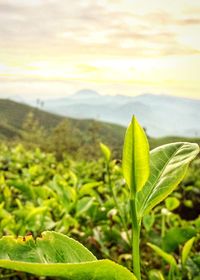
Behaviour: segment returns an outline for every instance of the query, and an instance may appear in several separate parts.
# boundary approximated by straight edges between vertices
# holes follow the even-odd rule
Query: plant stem
[[[163,244],[164,246],[164,239],[163,241],[165,234],[165,225],[166,219],[165,214],[161,212],[161,241],[162,239],[161,244],[161,248],[164,249],[163,246],[164,248]],[[162,258],[162,269],[164,272],[164,261]]]
[[[165,235],[165,222],[166,224],[165,214],[162,213],[161,215],[162,219],[161,232],[162,242],[163,244],[163,239]]]
[[[106,168],[108,179],[108,183],[110,190],[111,193],[117,210],[118,211],[119,217],[121,221],[122,225],[124,228],[126,232],[126,235],[130,245],[131,245],[131,239],[129,235],[127,224],[124,218],[124,216],[122,212],[117,199],[115,193],[113,189],[110,175],[110,171],[109,162],[106,162]]]
[[[133,271],[135,275],[138,280],[141,280],[140,265],[140,247],[139,249],[140,241],[140,223],[137,218],[136,209],[136,203],[135,199],[130,199],[131,214],[132,224],[132,249],[133,267]]]

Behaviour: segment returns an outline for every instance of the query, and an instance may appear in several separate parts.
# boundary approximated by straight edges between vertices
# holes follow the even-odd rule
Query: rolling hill
[[[73,132],[78,132],[83,142],[89,144],[94,137],[100,141],[104,142],[115,149],[119,149],[119,147],[122,147],[125,129],[124,127],[103,122],[96,121],[87,119],[88,120],[80,120],[59,116],[55,114],[43,111],[37,108],[32,107],[28,105],[19,103],[11,100],[4,99],[0,99],[0,139],[8,139],[10,140],[19,138],[20,140],[23,129],[23,124],[31,111],[34,115],[34,118],[38,120],[39,125],[43,127],[49,135],[62,121],[66,120],[71,128],[71,134],[65,136],[73,138]]]
[[[121,157],[121,153],[122,149],[125,130],[125,127],[118,125],[86,119],[88,120],[81,120],[59,116],[55,114],[40,110],[40,109],[6,99],[0,99],[0,139],[12,141],[13,140],[22,141],[23,124],[30,112],[34,113],[34,118],[38,121],[39,125],[43,127],[47,133],[47,137],[65,120],[67,121],[71,129],[69,135],[65,135],[66,139],[75,139],[79,143],[79,147],[84,150],[86,146],[86,153],[89,146],[91,151],[99,150],[98,142],[103,142],[112,148],[114,156]],[[154,148],[165,143],[181,141],[196,142],[200,144],[200,138],[173,137],[169,137],[153,138],[149,136],[150,147]],[[74,153],[79,152],[76,149]],[[43,140],[47,142],[47,139]]]

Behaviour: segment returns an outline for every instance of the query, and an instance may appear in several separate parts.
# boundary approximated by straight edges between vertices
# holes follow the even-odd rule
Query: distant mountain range
[[[189,137],[200,137],[200,100],[196,100],[187,98],[174,97],[167,95],[161,95],[145,94],[133,97],[121,95],[112,96],[106,95],[101,95],[95,91],[87,89],[76,92],[75,94],[62,98],[45,100],[43,104],[35,100],[24,100],[24,102],[33,106],[37,106],[46,111],[69,117],[80,119],[92,119],[127,126],[130,121],[133,114],[137,117],[140,122],[146,129],[149,135],[155,137],[161,137],[171,135]],[[15,101],[22,102],[22,97],[15,97]]]

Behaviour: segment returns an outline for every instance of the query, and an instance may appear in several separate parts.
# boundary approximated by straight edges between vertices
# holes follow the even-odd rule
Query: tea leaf
[[[180,201],[175,197],[170,197],[166,199],[165,204],[168,210],[171,211],[172,211],[178,207],[179,207],[180,203]]]
[[[183,244],[188,240],[193,237],[197,234],[197,231],[194,227],[190,226],[184,226],[180,227],[176,227],[170,228],[168,231],[167,230],[163,239],[163,249],[168,252],[172,252],[176,250],[179,246],[179,245]]]
[[[105,144],[101,143],[100,142],[100,147],[103,154],[107,162],[109,162],[111,157],[111,151],[110,150]]]
[[[149,146],[147,138],[143,129],[139,124],[134,116],[133,116],[132,120],[126,132],[125,136],[123,152],[123,171],[124,177],[128,186],[130,187],[132,194],[134,194],[142,189],[147,180],[149,176]]]
[[[149,280],[164,280],[164,276],[162,275],[161,271],[153,269],[154,270],[150,270],[148,274]]]
[[[138,217],[141,218],[145,214],[149,212],[152,208],[166,198],[177,186],[183,178],[190,162],[190,161],[194,159],[199,152],[199,147],[197,144],[184,142],[179,142],[161,146],[151,151],[150,156],[150,174],[149,178],[147,182],[143,188],[137,195],[137,205]]]
[[[73,239],[56,232],[43,232],[42,237],[35,240],[30,236],[26,237],[19,237],[16,239],[10,236],[4,237],[0,240],[0,267],[22,271],[42,276],[50,276],[65,277],[70,280],[99,280],[103,279],[108,280],[136,280],[133,274],[125,268],[109,260],[103,260],[97,261],[93,254],[81,244]]]
[[[182,264],[184,265],[186,262],[188,256],[191,250],[193,244],[195,240],[195,237],[193,237],[187,241],[184,246],[182,252]]]
[[[143,224],[146,230],[149,231],[150,231],[150,230],[152,227],[155,221],[155,217],[152,213],[152,215],[145,215],[143,219]]]
[[[175,258],[171,255],[162,250],[161,248],[153,244],[149,243],[146,244],[151,248],[160,256],[168,263],[172,266],[174,267],[178,266],[177,265]]]
[[[135,276],[127,269],[109,260],[103,260],[87,262],[77,263],[35,263],[15,261],[5,260],[0,260],[0,266],[6,268],[25,272],[41,276],[62,277],[69,280],[103,280],[101,279],[108,280],[137,280]]]
[[[47,231],[42,233],[42,237],[35,240],[31,236],[25,237],[19,237],[15,239],[11,236],[4,236],[0,241],[0,259],[3,259],[27,262],[37,262],[54,263],[65,262],[70,263],[86,261],[92,261],[96,260],[95,256],[81,244],[75,240],[64,235],[59,233]]]

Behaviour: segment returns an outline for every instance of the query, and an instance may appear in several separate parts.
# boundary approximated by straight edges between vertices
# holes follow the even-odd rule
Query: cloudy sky
[[[63,96],[84,88],[88,88],[96,90],[103,94],[119,94],[136,95],[144,93],[166,94],[196,98],[200,98],[200,1],[194,0],[72,0],[0,0],[0,97],[14,95],[19,95],[29,97],[48,97]]]

